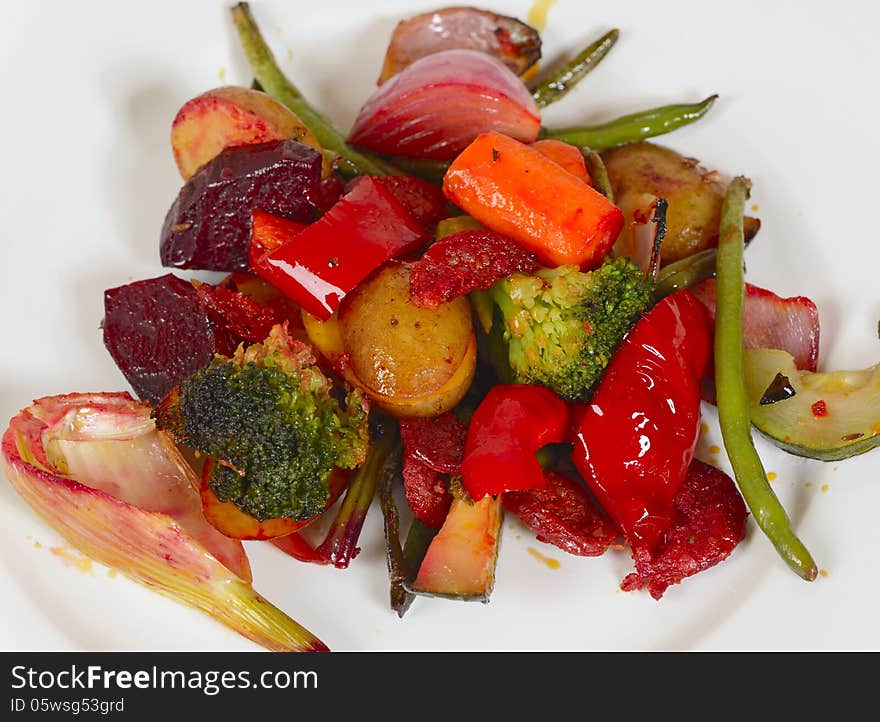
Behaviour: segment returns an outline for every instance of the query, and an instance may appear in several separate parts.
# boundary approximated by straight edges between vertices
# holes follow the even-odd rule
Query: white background
[[[224,2],[4,2],[0,35],[3,111],[0,115],[0,225],[3,241],[3,343],[0,352],[0,417],[6,420],[36,397],[57,393],[128,388],[103,347],[99,329],[103,289],[164,273],[158,262],[158,230],[181,183],[167,142],[171,120],[182,102],[216,85],[250,83]],[[550,63],[613,26],[622,29],[619,44],[580,88],[544,115],[546,125],[594,122],[667,102],[694,101],[717,91],[721,97],[707,118],[661,141],[728,175],[749,174],[763,227],[747,255],[749,280],[784,295],[808,295],[819,305],[821,324],[820,368],[863,367],[880,361],[876,176],[880,153],[877,137],[877,11],[860,2],[596,3],[562,0],[551,10],[544,38],[545,57]],[[758,440],[766,468],[779,476],[774,485],[825,575],[809,586],[790,573],[751,521],[748,538],[724,564],[669,590],[661,602],[616,590],[631,565],[623,553],[581,560],[539,543],[515,520],[505,521],[496,588],[488,606],[419,598],[402,621],[389,610],[379,511],[374,508],[362,538],[363,551],[347,571],[301,565],[262,543],[249,543],[256,588],[338,650],[467,649],[880,649],[876,607],[880,545],[880,452],[830,465],[793,458]],[[253,649],[253,645],[204,616],[95,566],[87,574],[63,563],[49,548],[65,545],[0,479],[0,600],[2,649]],[[436,2],[256,2],[252,9],[283,66],[311,100],[346,130],[374,85],[389,34],[399,18]],[[710,431],[699,447],[701,456],[726,468],[725,456],[708,453],[720,440],[712,410],[705,409]],[[482,4],[524,18],[531,2],[511,0]],[[529,546],[562,563],[555,571],[529,554]]]

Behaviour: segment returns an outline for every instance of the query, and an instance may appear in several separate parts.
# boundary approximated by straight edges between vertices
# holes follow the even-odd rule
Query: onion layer
[[[536,140],[540,127],[540,112],[526,86],[500,61],[482,52],[471,50],[449,50],[430,55],[415,62],[379,88],[363,106],[348,138],[349,142],[380,154],[433,159],[452,159],[481,133],[495,131],[527,143]]]
[[[819,319],[816,304],[808,298],[802,296],[787,298],[782,298],[770,291],[747,283],[745,287],[743,318],[744,348],[769,348],[783,350],[792,355],[799,370],[816,371],[819,348]],[[708,278],[690,289],[707,308],[714,319],[715,313],[715,294],[716,282],[714,278]]]
[[[381,75],[378,81],[380,85],[419,59],[430,54],[451,49],[470,49],[485,52],[497,58],[518,75],[522,75],[541,58],[541,38],[536,29],[514,18],[471,7],[449,7],[413,16],[400,22],[393,32],[386,54]]]

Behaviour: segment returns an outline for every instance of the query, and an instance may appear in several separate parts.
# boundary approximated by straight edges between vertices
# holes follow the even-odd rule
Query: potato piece
[[[337,314],[335,313],[324,322],[306,311],[302,310],[302,321],[309,341],[321,357],[331,366],[336,368],[344,355],[345,351]]]
[[[422,309],[411,303],[409,295],[410,264],[391,262],[362,284],[346,298],[339,312],[338,320],[346,357],[340,371],[348,380],[363,389],[375,405],[395,416],[434,416],[450,409],[461,400],[472,382],[476,363],[476,345],[469,302],[463,296],[441,306],[436,310]]]
[[[292,139],[322,152],[317,139],[295,114],[265,93],[242,87],[226,86],[208,91],[186,102],[179,110],[172,124],[171,141],[176,162],[183,178],[188,179],[202,166],[228,147],[288,139]],[[325,157],[324,164],[325,176],[329,166]]]
[[[656,197],[664,197],[668,202],[667,222],[668,232],[661,249],[662,263],[668,263],[717,245],[721,207],[726,189],[716,172],[708,172],[694,159],[685,157],[670,149],[648,142],[638,142],[612,149],[602,154],[614,192],[615,200],[626,216],[626,225],[618,241],[618,248],[628,249],[639,245],[630,238],[634,215],[646,211]],[[746,241],[751,240],[761,225],[758,219],[746,217],[744,227]]]

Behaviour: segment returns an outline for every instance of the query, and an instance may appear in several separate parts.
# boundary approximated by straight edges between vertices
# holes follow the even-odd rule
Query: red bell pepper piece
[[[707,369],[710,352],[709,320],[705,309],[688,290],[682,290],[662,300],[634,326],[612,359],[591,400],[580,407],[574,429],[573,461],[603,507],[620,526],[632,543],[654,551],[675,518],[673,499],[688,470],[698,435],[700,418],[700,381]]]
[[[255,268],[257,274],[278,288],[310,313],[324,321],[336,311],[345,295],[352,290],[372,271],[393,257],[417,250],[427,238],[427,234],[395,198],[371,177],[362,177],[326,214],[270,253],[258,259]]]
[[[298,222],[255,209],[252,213],[251,238],[248,250],[248,259],[250,268],[254,269],[263,257],[283,245],[306,228],[308,224]]]
[[[550,390],[541,386],[513,384],[495,386],[489,391],[472,416],[468,429],[462,466],[462,485],[473,500],[478,501],[486,495],[496,495],[504,492],[546,487],[546,479],[535,454],[542,446],[563,440],[568,424],[568,411],[566,403]]]

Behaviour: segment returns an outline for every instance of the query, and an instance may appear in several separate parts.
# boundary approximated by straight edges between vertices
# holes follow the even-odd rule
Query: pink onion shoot
[[[203,611],[254,642],[274,651],[327,651],[321,641],[253,590],[248,560],[240,542],[223,536],[207,522],[201,511],[197,476],[165,432],[157,430],[148,405],[135,401],[126,393],[76,394],[41,398],[13,418],[2,439],[2,464],[13,487],[62,537],[84,554],[169,597]]]

